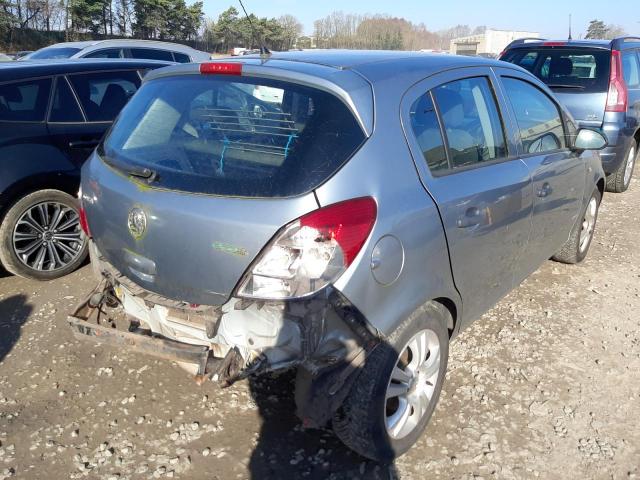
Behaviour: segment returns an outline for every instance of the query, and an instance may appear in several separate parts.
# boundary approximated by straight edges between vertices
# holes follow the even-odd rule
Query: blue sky
[[[589,21],[596,18],[611,24],[620,24],[627,32],[640,34],[640,2],[633,0],[616,0],[612,3],[602,0],[516,0],[512,1],[484,0],[389,0],[385,1],[365,0],[243,0],[248,11],[260,16],[276,17],[289,13],[297,17],[303,24],[307,35],[313,32],[313,21],[335,11],[364,14],[386,14],[403,17],[416,23],[424,22],[429,30],[440,30],[457,24],[482,25],[500,29],[536,31],[547,37],[563,38],[567,35],[568,15],[573,14],[574,37],[584,33]],[[204,0],[206,16],[217,19],[218,15],[231,5],[240,10],[237,0]]]

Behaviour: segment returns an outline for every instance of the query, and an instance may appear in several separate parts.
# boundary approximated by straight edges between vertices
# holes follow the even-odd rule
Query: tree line
[[[339,48],[362,49],[417,50],[423,49],[448,50],[452,39],[485,32],[486,27],[480,26],[473,28],[468,25],[458,25],[449,29],[430,31],[424,23],[414,23],[404,18],[382,15],[363,15],[335,12],[315,21],[312,35],[304,36],[302,23],[294,15],[284,15],[278,18],[260,18],[252,14],[248,18],[234,7],[229,7],[214,20],[205,18],[202,0],[187,6],[186,0],[0,0],[0,40],[7,37],[6,33],[18,30],[41,32],[65,32],[64,39],[71,40],[80,38],[113,36],[176,41],[196,41],[199,48],[212,52],[226,53],[234,47],[257,48],[263,45],[274,51],[281,51],[293,48]],[[612,38],[625,33],[619,26],[606,24],[599,20],[593,20],[588,27],[585,38]]]

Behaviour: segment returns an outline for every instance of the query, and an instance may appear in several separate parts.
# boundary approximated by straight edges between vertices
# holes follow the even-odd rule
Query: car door
[[[475,318],[487,310],[514,287],[515,280],[523,274],[521,257],[527,245],[530,233],[533,204],[530,173],[525,164],[517,157],[516,146],[511,140],[495,92],[495,77],[489,68],[469,68],[441,74],[422,81],[407,92],[402,103],[402,118],[412,154],[426,190],[438,205],[449,248],[449,255],[455,283],[463,300],[464,321]]]
[[[520,156],[529,169],[533,183],[534,199],[533,226],[528,248],[529,271],[533,271],[545,260],[556,254],[567,240],[580,212],[584,195],[586,166],[577,153],[570,149],[565,114],[554,98],[530,77],[515,70],[507,69],[497,69],[509,113],[518,129],[518,150]]]
[[[47,126],[51,140],[56,147],[61,151],[78,167],[88,158],[92,150],[96,147],[106,130],[109,124],[87,122],[77,99],[70,86],[66,76],[58,76],[55,80],[54,91],[47,122]]]
[[[137,70],[119,70],[117,71],[88,72],[59,77],[54,95],[48,123],[50,134],[54,137],[57,144],[78,166],[84,162],[98,144],[120,111],[139,87],[141,80]]]
[[[640,126],[640,51],[636,49],[629,49],[622,52],[623,75],[628,91],[627,128],[631,137]]]

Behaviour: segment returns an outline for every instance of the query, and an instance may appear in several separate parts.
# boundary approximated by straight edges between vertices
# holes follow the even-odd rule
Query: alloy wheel
[[[583,221],[579,239],[579,247],[581,254],[585,251],[589,245],[594,231],[596,220],[598,205],[597,198],[592,197],[587,207]]]
[[[623,183],[626,187],[630,182],[635,164],[636,156],[636,151],[635,147],[632,147],[629,152],[626,164],[623,180]]]
[[[75,260],[82,251],[86,240],[80,226],[78,213],[73,207],[57,202],[42,202],[30,207],[20,216],[13,230],[12,240],[14,252],[24,265],[36,271],[54,271],[64,268]]]
[[[385,422],[388,435],[392,438],[397,440],[405,437],[417,428],[427,412],[433,396],[440,371],[441,358],[440,351],[440,342],[437,335],[433,330],[425,329],[415,334],[402,350],[396,364],[393,369],[386,393],[385,406]]]

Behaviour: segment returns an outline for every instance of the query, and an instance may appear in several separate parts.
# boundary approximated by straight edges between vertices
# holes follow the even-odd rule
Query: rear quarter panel
[[[391,79],[374,84],[375,110],[375,125],[373,134],[357,154],[331,179],[316,191],[319,203],[323,206],[351,198],[373,196],[378,204],[378,217],[368,241],[353,264],[335,284],[363,314],[371,324],[385,335],[392,333],[402,321],[426,302],[439,298],[446,298],[455,303],[459,318],[462,310],[461,301],[453,283],[446,240],[436,205],[421,184],[401,127],[400,114],[400,99],[407,86]],[[378,241],[388,234],[395,237],[402,243],[404,254],[402,270],[396,281],[388,285],[382,285],[374,278],[371,266],[374,249]]]

